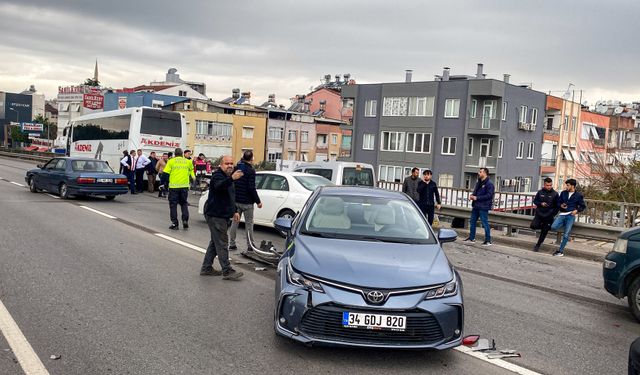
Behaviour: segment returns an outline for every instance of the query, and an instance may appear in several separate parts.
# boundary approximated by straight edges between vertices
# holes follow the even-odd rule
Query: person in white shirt
[[[126,154],[126,151],[123,152],[124,157],[122,158],[120,163],[121,165],[122,174],[126,175],[129,182],[129,186],[131,194],[135,194],[135,184],[134,177],[135,167],[134,162],[136,154],[134,150],[130,150],[130,154]]]
[[[150,159],[143,155],[141,149],[137,149],[137,155],[135,158],[135,178],[136,190],[139,194],[143,192],[143,185],[144,173],[146,169],[147,165],[151,163]]]

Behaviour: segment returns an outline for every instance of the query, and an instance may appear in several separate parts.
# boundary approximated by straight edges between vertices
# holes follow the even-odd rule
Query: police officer
[[[175,230],[179,230],[177,215],[177,205],[181,205],[183,229],[188,229],[189,214],[187,201],[190,181],[195,178],[193,163],[189,160],[183,157],[183,152],[181,148],[176,148],[174,154],[176,156],[168,160],[163,172],[169,175],[169,193],[168,198],[170,209],[170,217],[172,224],[168,229]]]

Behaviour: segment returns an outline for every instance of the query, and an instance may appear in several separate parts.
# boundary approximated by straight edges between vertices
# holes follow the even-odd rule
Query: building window
[[[385,97],[383,103],[383,116],[407,116],[407,97]]]
[[[401,132],[393,132],[383,131],[381,139],[381,145],[380,149],[383,151],[391,151],[398,152],[404,150],[404,141],[405,133]]]
[[[439,177],[438,185],[441,187],[453,187],[453,175],[451,174],[440,174]]]
[[[519,142],[518,145],[518,150],[516,158],[518,159],[522,159],[523,158],[524,150],[524,142]]]
[[[232,125],[230,124],[219,123],[211,121],[195,120],[196,126],[196,135],[204,135],[224,137],[231,137],[232,131]]]
[[[419,116],[417,117],[433,116],[434,103],[435,99],[434,97],[410,97],[409,100],[408,116]]]
[[[267,159],[270,162],[274,162],[277,160],[282,158],[282,153],[278,152],[268,152]]]
[[[505,140],[501,139],[500,138],[499,143],[498,158],[502,158],[503,157],[504,141]]]
[[[458,118],[459,116],[460,99],[446,99],[445,104],[445,113],[444,117],[447,118]]]
[[[407,152],[424,153],[430,153],[431,139],[431,133],[407,133]]]
[[[492,156],[491,147],[491,143],[489,139],[485,138],[483,138],[482,140],[481,138],[480,151],[480,157],[490,157]]]
[[[303,162],[309,161],[308,158],[308,152],[304,151],[301,151],[300,156],[301,154],[301,161],[305,161]]]
[[[506,121],[507,113],[507,103],[508,102],[504,101],[502,103],[502,121]]]
[[[317,146],[320,147],[326,147],[327,145],[327,143],[328,135],[324,134],[318,134],[317,137]]]
[[[365,112],[364,116],[367,117],[376,117],[377,113],[377,100],[369,100],[365,101]]]
[[[378,176],[380,181],[401,182],[403,177],[402,172],[403,174],[403,168],[398,166],[379,165],[379,172]]]
[[[288,160],[296,160],[296,151],[288,151]]]
[[[564,118],[563,129],[564,131],[568,131],[569,116],[567,115],[565,115]]]
[[[531,120],[531,124],[536,125],[537,123],[538,112],[537,108],[532,108]]]
[[[472,138],[468,138],[467,153],[468,156],[472,156],[473,155],[473,151],[474,139]]]
[[[455,155],[456,149],[456,144],[457,138],[455,137],[443,137],[442,146],[442,155]]]
[[[527,119],[527,115],[528,107],[524,105],[522,105],[520,111],[520,115],[519,122],[522,123],[526,123]]]
[[[331,144],[336,145],[338,144],[338,135],[336,134],[331,134]]]
[[[301,139],[301,143],[308,143],[309,133],[308,131],[301,131],[300,137]]]
[[[254,128],[252,127],[246,127],[246,126],[242,128],[242,137],[246,139],[253,139],[254,132]]]
[[[362,145],[363,150],[374,150],[375,146],[375,134],[364,134],[363,137],[363,147]]]
[[[528,146],[527,159],[532,159],[534,158],[535,142],[530,142]]]
[[[287,140],[290,142],[297,142],[297,130],[289,130],[288,133]]]
[[[180,94],[177,96],[186,97],[187,95],[187,91],[179,90],[178,94]]]
[[[274,140],[281,141],[283,137],[283,132],[285,131],[281,128],[275,127],[270,127],[269,130],[268,136],[270,140]]]
[[[477,107],[478,101],[475,99],[473,99],[471,105],[470,117],[472,118],[476,118],[477,112]]]
[[[573,133],[576,129],[577,121],[577,118],[576,117],[572,117],[571,130]]]

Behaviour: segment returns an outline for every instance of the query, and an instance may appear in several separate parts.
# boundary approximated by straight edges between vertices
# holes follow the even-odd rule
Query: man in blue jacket
[[[252,151],[248,150],[243,153],[243,157],[237,165],[237,170],[242,171],[243,176],[235,181],[235,198],[236,210],[240,215],[244,215],[246,231],[253,237],[254,203],[258,208],[262,208],[262,204],[258,195],[256,188],[256,173],[251,163],[254,156]],[[237,250],[236,240],[237,230],[239,222],[235,220],[231,226],[229,237],[229,250]],[[246,248],[251,249],[248,243]]]
[[[464,242],[475,242],[476,228],[476,224],[479,217],[481,221],[485,232],[485,240],[482,245],[485,246],[492,246],[491,239],[490,228],[488,218],[488,211],[492,208],[494,197],[495,188],[492,182],[489,178],[489,169],[482,167],[478,174],[479,178],[472,193],[469,198],[472,202],[472,210],[470,220],[470,232],[469,237],[464,240]]]
[[[573,224],[578,213],[584,211],[586,207],[582,193],[576,191],[576,187],[577,183],[575,179],[569,179],[565,181],[565,189],[561,192],[558,200],[559,208],[559,213],[551,227],[552,231],[557,231],[561,229],[564,231],[561,244],[558,250],[552,255],[560,257],[564,256],[564,249],[569,239]]]

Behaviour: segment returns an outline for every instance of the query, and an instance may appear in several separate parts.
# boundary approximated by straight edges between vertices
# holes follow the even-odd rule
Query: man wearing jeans
[[[253,160],[253,152],[248,150],[243,153],[242,159],[237,165],[237,169],[243,172],[243,176],[235,181],[235,194],[236,210],[240,215],[244,215],[245,221],[245,230],[253,237],[253,229],[254,203],[260,209],[262,205],[256,189],[256,173],[251,163]],[[234,221],[231,226],[229,237],[230,237],[229,250],[237,250],[236,238],[239,221]],[[247,237],[247,249],[250,250],[251,248]]]
[[[469,198],[472,202],[472,210],[470,220],[470,232],[469,237],[464,240],[464,242],[475,242],[476,228],[476,223],[479,217],[480,218],[485,232],[485,240],[482,245],[485,246],[491,246],[491,241],[490,228],[488,218],[488,211],[492,208],[495,189],[493,184],[489,178],[489,169],[482,167],[478,174],[479,179],[475,186],[473,193]]]
[[[582,193],[576,191],[576,187],[577,183],[575,179],[569,179],[565,181],[565,189],[561,193],[558,201],[560,210],[559,214],[550,228],[554,231],[563,230],[562,241],[558,250],[552,255],[560,257],[564,256],[564,249],[569,239],[573,224],[578,213],[583,211],[586,207]]]
[[[210,232],[210,242],[204,258],[200,273],[201,276],[218,276],[222,275],[224,280],[237,280],[244,275],[233,269],[229,261],[228,244],[228,239],[227,232],[232,218],[236,223],[239,219],[239,214],[236,210],[234,182],[244,175],[240,170],[234,171],[233,158],[230,156],[224,156],[221,161],[220,167],[214,172],[211,179],[208,197],[204,209],[204,213]],[[213,270],[213,261],[217,255],[222,271]]]

